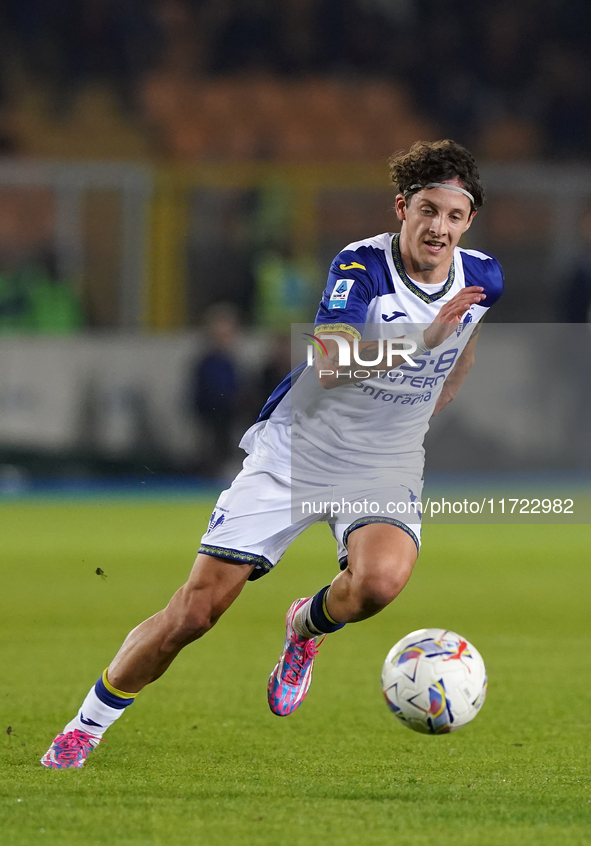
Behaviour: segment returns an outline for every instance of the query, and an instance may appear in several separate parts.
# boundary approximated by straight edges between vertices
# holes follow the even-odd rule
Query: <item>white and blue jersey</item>
[[[246,433],[241,443],[257,466],[290,472],[302,479],[307,466],[324,477],[377,469],[412,473],[415,478],[423,463],[423,441],[438,397],[446,379],[466,345],[475,325],[503,293],[503,273],[497,260],[481,252],[456,248],[447,281],[439,287],[411,281],[403,266],[398,245],[398,235],[387,233],[348,245],[333,261],[315,322],[315,335],[342,330],[362,340],[400,337],[410,330],[409,324],[425,328],[432,323],[442,306],[463,288],[476,285],[483,288],[487,299],[470,307],[457,330],[442,345],[415,358],[415,367],[407,364],[328,390],[322,389],[312,367],[301,365],[275,390],[264,407],[257,423]]]
[[[265,405],[256,424],[248,430],[240,444],[249,454],[231,487],[220,495],[199,552],[256,567],[249,578],[255,579],[272,569],[292,541],[308,526],[319,521],[328,523],[336,540],[340,566],[347,566],[349,533],[371,522],[390,523],[405,532],[420,548],[423,441],[439,393],[476,324],[501,295],[504,278],[497,260],[483,253],[456,248],[448,279],[440,287],[414,283],[405,273],[398,248],[398,235],[385,234],[349,245],[333,262],[316,319],[316,333],[344,331],[359,339],[399,338],[418,325],[427,328],[443,305],[465,286],[480,285],[486,295],[483,304],[472,306],[449,340],[415,359],[416,367],[405,365],[327,390],[321,387],[314,368],[303,363],[278,386]]]

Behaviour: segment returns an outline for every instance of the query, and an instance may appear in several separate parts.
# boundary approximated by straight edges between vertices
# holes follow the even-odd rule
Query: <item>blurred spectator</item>
[[[194,364],[191,376],[190,397],[192,413],[202,429],[203,437],[199,470],[203,475],[214,478],[224,474],[225,469],[234,457],[236,449],[233,439],[239,406],[240,381],[236,359],[238,334],[238,319],[236,309],[229,303],[218,303],[209,309],[206,316],[207,348]]]
[[[291,342],[291,338],[289,334],[277,334],[274,339],[269,358],[267,362],[262,368],[259,386],[259,398],[258,407],[256,411],[256,417],[266,401],[275,389],[281,382],[292,370]]]
[[[51,258],[23,262],[0,271],[0,334],[24,332],[43,334],[67,334],[78,330],[83,324],[83,317],[78,298],[67,281],[58,278]]]
[[[582,220],[583,245],[579,256],[564,284],[559,295],[559,311],[563,316],[563,321],[571,323],[582,323],[589,322],[591,318],[591,209],[588,209]]]
[[[299,362],[292,362],[291,335],[285,332],[279,332],[269,338],[269,346],[266,358],[261,366],[257,368],[255,377],[251,380],[250,389],[246,398],[245,407],[247,414],[244,421],[251,426],[257,419],[266,402],[283,380]]]
[[[317,296],[310,273],[294,257],[288,245],[281,248],[269,249],[257,256],[254,267],[255,291],[255,320],[257,324],[276,331],[286,331],[292,323],[305,322],[309,317],[313,298]]]
[[[191,228],[189,235],[189,300],[190,322],[194,325],[198,325],[204,312],[213,304],[221,302],[231,304],[235,310],[248,319],[251,315],[253,295],[251,230],[253,216],[257,203],[257,191],[216,191],[203,189],[195,192],[192,199]]]

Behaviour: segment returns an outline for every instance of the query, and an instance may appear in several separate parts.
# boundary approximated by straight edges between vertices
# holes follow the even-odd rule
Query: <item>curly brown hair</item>
[[[473,210],[481,208],[485,200],[485,194],[474,157],[467,149],[452,140],[447,139],[431,142],[415,142],[408,153],[401,152],[393,155],[389,160],[390,176],[391,180],[408,202],[413,194],[432,182],[443,182],[458,177],[463,188],[474,196]]]

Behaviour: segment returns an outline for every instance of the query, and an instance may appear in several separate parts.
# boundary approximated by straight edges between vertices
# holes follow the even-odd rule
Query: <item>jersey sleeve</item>
[[[345,331],[360,339],[361,335],[360,329],[365,324],[369,305],[372,299],[375,285],[366,266],[354,250],[344,250],[336,256],[331,265],[325,290],[315,319],[315,334],[324,331]]]
[[[484,308],[488,309],[497,302],[503,293],[504,285],[504,276],[501,265],[496,258],[476,251],[468,251],[463,260],[466,286],[482,286],[486,297],[482,304]]]

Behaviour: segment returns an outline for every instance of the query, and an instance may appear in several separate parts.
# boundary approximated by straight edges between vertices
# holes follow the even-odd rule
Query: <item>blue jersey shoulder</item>
[[[371,243],[380,239],[379,238],[351,244],[337,255],[331,264],[327,282],[316,318],[316,323],[324,324],[343,321],[349,324],[365,324],[368,307],[372,300],[381,294],[394,292],[388,267],[385,250],[380,244]]]
[[[460,249],[466,287],[473,286],[479,286],[483,288],[487,298],[481,303],[484,307],[489,308],[496,303],[503,293],[504,283],[504,275],[500,264],[496,258],[480,251]]]
[[[364,245],[352,244],[339,253],[331,263],[330,274],[345,275],[352,273],[360,273],[360,278],[364,278],[369,285],[374,296],[378,294],[378,288],[385,274],[388,270],[384,249],[379,248],[372,245]]]

